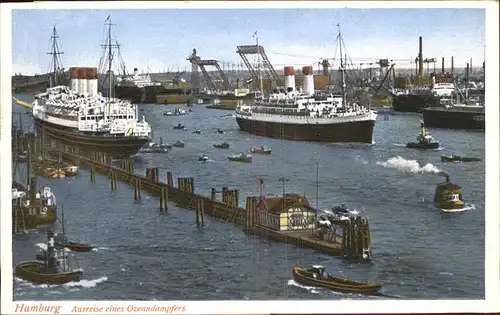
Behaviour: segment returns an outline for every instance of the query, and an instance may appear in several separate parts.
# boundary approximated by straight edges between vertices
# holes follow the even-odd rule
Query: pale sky
[[[473,67],[480,67],[484,61],[485,29],[485,9],[318,9],[186,9],[109,10],[12,10],[13,52],[13,73],[31,74],[47,72],[50,62],[48,53],[52,27],[56,26],[60,37],[59,43],[63,50],[62,63],[66,69],[73,66],[98,66],[101,53],[100,45],[104,35],[104,21],[109,14],[114,25],[115,37],[121,45],[121,52],[130,73],[135,66],[144,71],[149,67],[152,72],[167,70],[190,69],[190,65],[186,58],[195,47],[201,59],[217,59],[230,65],[243,63],[236,51],[236,45],[255,45],[254,31],[258,31],[259,42],[264,48],[274,67],[280,69],[285,65],[299,66],[312,64],[317,70],[320,58],[334,58],[338,22],[347,48],[347,53],[354,63],[370,63],[382,58],[394,59],[396,67],[407,68],[418,53],[418,37],[423,36],[423,58],[437,58],[436,68],[441,68],[441,58],[445,56],[445,67],[449,68],[452,55],[455,60],[455,67],[463,67],[472,57]]]

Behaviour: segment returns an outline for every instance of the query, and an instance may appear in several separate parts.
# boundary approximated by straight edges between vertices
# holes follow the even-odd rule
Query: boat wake
[[[96,287],[98,283],[99,284],[107,281],[108,280],[107,276],[103,276],[96,279],[92,279],[90,280],[83,279],[77,282],[70,282],[63,285],[65,287],[69,287],[73,288],[77,287],[86,288],[91,288]]]
[[[447,209],[439,209],[443,212],[451,213],[454,212],[459,212],[472,211],[476,209],[475,205],[474,204],[470,204],[466,203],[464,207],[465,208],[459,209],[451,209],[453,210]]]
[[[53,285],[43,284],[37,285],[25,280],[21,279],[17,277],[14,278],[15,282],[21,287],[40,289],[55,288],[59,287],[70,288],[74,289],[77,288],[91,288],[95,287],[99,284],[104,282],[108,280],[107,276],[103,276],[96,279],[87,280],[83,279],[77,282],[71,282],[61,285]]]
[[[445,149],[445,147],[438,147],[440,148],[432,149],[427,149],[427,151],[440,151]],[[406,144],[397,143],[393,143],[394,146],[401,147],[406,147]]]
[[[400,156],[396,156],[398,157],[393,157],[384,162],[376,162],[376,164],[387,168],[395,169],[401,172],[410,173],[418,173],[422,174],[425,173],[429,173],[438,175],[442,175],[444,173],[431,163],[425,165],[421,167],[417,160],[407,160]]]
[[[306,290],[314,294],[319,294],[318,288],[314,287],[304,286],[299,284],[292,279],[288,280],[288,286],[293,286],[301,288]]]
[[[95,247],[91,250],[94,252],[99,252],[101,250],[109,250],[109,248],[105,247]]]
[[[375,295],[368,295],[349,293],[345,293],[328,290],[321,288],[306,286],[301,285],[296,282],[292,279],[288,280],[288,286],[293,286],[304,289],[314,294],[319,294],[320,290],[324,290],[328,291],[329,294],[336,295],[344,296],[344,298],[342,299],[351,300],[353,296],[354,297],[375,298],[385,297],[395,299],[401,298],[401,296],[397,295],[390,295],[382,293]]]

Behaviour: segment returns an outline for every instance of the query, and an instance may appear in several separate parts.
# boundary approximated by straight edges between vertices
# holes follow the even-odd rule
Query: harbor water
[[[247,195],[259,195],[258,179],[263,178],[267,195],[281,195],[284,187],[279,177],[285,177],[285,192],[305,194],[312,206],[327,209],[344,203],[370,219],[373,263],[355,263],[314,251],[245,234],[241,227],[207,216],[203,228],[196,228],[195,213],[169,204],[168,214],[159,214],[159,197],[152,197],[143,191],[141,201],[133,201],[133,188],[118,182],[117,192],[111,192],[109,179],[97,174],[95,183],[90,182],[89,171],[82,169],[76,177],[57,180],[40,179],[38,183],[49,185],[56,194],[59,211],[64,207],[67,235],[74,240],[97,245],[95,252],[74,254],[73,260],[84,270],[84,280],[61,286],[35,286],[18,279],[14,279],[14,300],[211,300],[314,299],[365,299],[369,297],[300,286],[292,280],[291,269],[294,265],[322,264],[331,274],[355,279],[381,282],[383,293],[405,299],[483,299],[484,295],[485,141],[485,133],[450,130],[429,130],[444,149],[433,151],[421,151],[404,148],[407,142],[414,141],[419,131],[421,115],[415,114],[392,115],[386,120],[381,114],[376,122],[373,145],[332,144],[288,141],[259,137],[239,131],[230,111],[211,110],[195,105],[190,115],[171,117],[161,115],[170,106],[156,105],[140,105],[140,114],[145,116],[154,129],[154,140],[172,144],[178,140],[185,141],[185,148],[173,148],[168,154],[139,154],[134,160],[136,171],[145,174],[146,167],[159,167],[161,180],[166,181],[166,172],[172,170],[175,176],[194,177],[195,191],[209,196],[210,187],[239,189],[242,207]],[[461,185],[468,210],[460,213],[442,213],[433,203],[435,185],[444,181],[438,171],[449,172],[452,182]],[[13,267],[21,261],[34,259],[39,246],[45,242],[45,229],[40,229],[13,236]],[[258,144],[272,147],[272,155],[253,155],[253,163],[228,162],[227,155],[247,151]],[[466,163],[442,163],[439,157],[445,153],[483,158],[482,162]],[[226,140],[231,146],[229,150],[216,149],[212,145]],[[177,123],[183,123],[189,130],[172,130]],[[208,163],[197,162],[204,153],[211,159]],[[23,115],[25,130],[29,123],[30,115]],[[25,113],[26,109],[14,105],[13,111]],[[16,175],[22,174],[21,166]],[[224,134],[217,133],[219,127]]]

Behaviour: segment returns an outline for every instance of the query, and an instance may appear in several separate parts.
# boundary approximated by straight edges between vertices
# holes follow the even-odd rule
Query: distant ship
[[[134,68],[134,75],[125,75],[117,78],[117,82],[114,87],[115,97],[122,99],[129,100],[133,103],[155,103],[157,100],[157,94],[162,92],[164,89],[160,82],[153,82],[149,74],[138,74],[138,68]]]
[[[373,143],[373,131],[377,115],[374,111],[355,103],[348,103],[346,95],[345,68],[342,52],[343,40],[339,30],[338,40],[340,47],[340,65],[341,87],[342,91],[339,95],[314,93],[314,85],[313,70],[311,66],[303,67],[302,71],[304,75],[303,90],[299,91],[295,88],[294,67],[284,67],[286,90],[276,91],[267,98],[256,99],[255,103],[251,105],[238,105],[236,109],[236,120],[240,130],[257,135],[283,139],[326,142]]]
[[[432,73],[430,78],[424,76],[423,66],[425,61],[423,57],[423,41],[422,36],[419,36],[419,51],[418,56],[415,61],[418,65],[418,71],[416,79],[409,87],[407,86],[403,89],[393,90],[393,110],[397,112],[416,112],[421,113],[427,107],[439,106],[441,97],[451,97],[455,90],[455,85],[452,83],[445,83],[453,80],[453,78],[444,73],[444,58],[443,61],[443,69],[438,82],[436,82],[436,72]]]
[[[455,90],[455,85],[451,83],[433,83],[432,87],[419,87],[396,91],[393,91],[393,110],[399,112],[423,112],[425,108],[439,106],[441,97],[451,97]]]
[[[424,122],[426,126],[436,128],[458,129],[481,130],[485,130],[485,116],[484,103],[468,104],[459,104],[457,103],[453,104],[451,99],[443,99],[439,107],[429,107],[424,110],[423,115]]]
[[[51,86],[46,92],[35,95],[32,108],[36,128],[51,137],[71,145],[77,145],[83,150],[102,152],[112,157],[123,158],[136,154],[150,139],[151,133],[151,127],[145,120],[144,115],[141,121],[138,120],[138,110],[137,106],[128,101],[102,96],[98,91],[97,68],[75,68],[70,68],[70,75],[71,87],[60,85],[54,86],[56,82],[50,82]],[[57,59],[58,54],[54,53],[52,58]],[[58,65],[58,61],[54,60],[51,64]]]

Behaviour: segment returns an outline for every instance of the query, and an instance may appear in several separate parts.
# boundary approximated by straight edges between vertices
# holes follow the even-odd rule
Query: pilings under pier
[[[258,197],[247,197],[245,208],[239,207],[240,190],[223,187],[219,192],[216,188],[212,188],[210,197],[203,196],[195,193],[194,177],[177,177],[177,187],[174,186],[173,174],[170,170],[166,174],[166,183],[160,180],[161,175],[157,167],[147,168],[145,176],[134,173],[132,160],[120,160],[120,167],[113,166],[110,158],[98,153],[91,157],[77,156],[71,148],[61,153],[56,150],[46,149],[49,155],[61,156],[65,160],[69,162],[78,161],[80,166],[90,170],[90,178],[93,183],[97,172],[106,175],[111,181],[111,191],[117,191],[117,180],[134,187],[134,200],[140,201],[142,191],[160,197],[160,212],[166,213],[168,209],[168,202],[172,202],[185,209],[195,210],[196,225],[200,227],[204,226],[204,214],[243,226],[245,231],[251,233],[282,242],[295,244],[301,247],[314,249],[328,254],[343,256],[349,258],[363,260],[369,260],[371,249],[371,243],[368,220],[359,217],[346,221],[338,222],[338,227],[342,234],[334,237],[326,238],[310,229],[304,230],[274,230],[261,225],[257,210]],[[221,199],[217,200],[217,193],[221,193]]]

